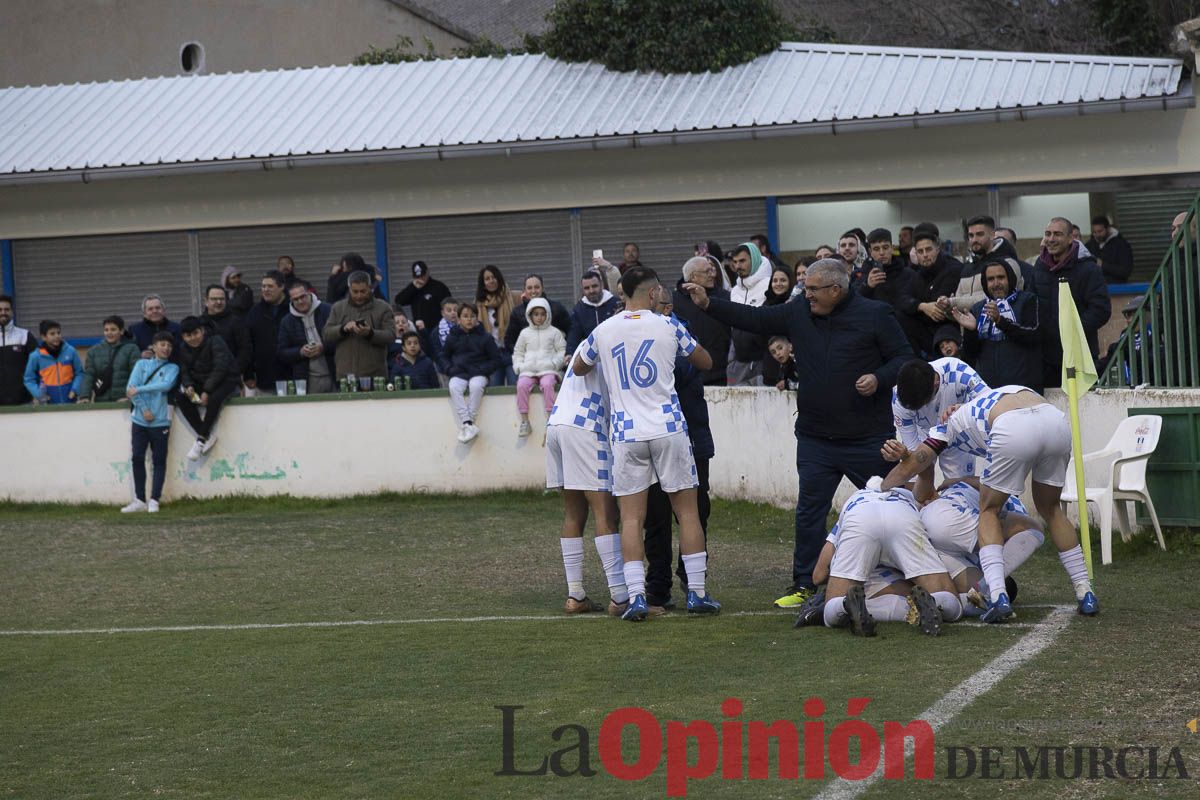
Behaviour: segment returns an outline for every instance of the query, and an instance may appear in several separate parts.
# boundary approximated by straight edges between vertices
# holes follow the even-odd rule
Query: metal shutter
[[[94,337],[101,335],[101,320],[111,314],[120,314],[129,325],[141,320],[141,300],[147,294],[158,294],[163,298],[170,319],[177,321],[191,312],[189,257],[187,233],[175,232],[23,240],[14,242],[14,271],[17,314],[23,325],[36,330],[39,320],[49,318],[62,323],[66,338]]]
[[[1195,195],[1195,190],[1178,191],[1121,193],[1116,194],[1116,217],[1114,225],[1131,245],[1134,258],[1134,270],[1129,281],[1146,281],[1152,278],[1169,248],[1171,222],[1175,215],[1188,209]],[[1085,230],[1085,239],[1090,237],[1090,228],[1081,225]]]
[[[766,233],[766,217],[765,200],[743,200],[590,208],[581,209],[582,252],[589,263],[593,249],[602,249],[607,260],[615,264],[621,262],[624,242],[638,243],[642,263],[661,272],[665,284],[673,286],[677,278],[682,276],[682,265],[694,252],[693,245],[708,240],[717,241],[726,252],[756,233]]]
[[[454,295],[468,300],[474,297],[479,271],[487,264],[497,265],[510,289],[520,291],[525,274],[537,273],[543,276],[547,296],[571,307],[574,297],[570,213],[566,210],[543,211],[396,219],[387,222],[391,289],[394,294],[411,283],[411,263],[420,259],[428,264],[431,276],[446,284]]]
[[[200,230],[198,234],[201,286],[219,282],[220,272],[231,263],[243,270],[243,281],[258,293],[259,280],[265,272],[275,269],[279,255],[290,255],[296,264],[296,274],[311,283],[319,296],[324,295],[331,268],[347,252],[358,252],[369,265],[375,262],[374,221],[345,222]]]

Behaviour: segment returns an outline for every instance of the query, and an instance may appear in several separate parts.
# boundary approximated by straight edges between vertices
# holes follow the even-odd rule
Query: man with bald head
[[[789,303],[766,307],[752,307],[710,297],[706,288],[694,282],[683,286],[697,307],[722,323],[765,336],[784,335],[794,344],[798,379],[796,425],[798,489],[791,585],[775,605],[787,609],[800,605],[814,593],[813,571],[826,537],[825,521],[838,485],[844,476],[861,489],[871,476],[885,474],[890,468],[879,451],[894,433],[890,394],[900,367],[914,355],[890,305],[863,297],[850,286],[849,270],[841,259],[821,259],[807,269],[803,296]]]
[[[711,355],[714,366],[702,374],[703,385],[728,385],[727,367],[731,338],[731,330],[728,326],[700,310],[693,302],[687,291],[682,288],[685,283],[692,283],[704,288],[709,297],[730,300],[730,293],[722,289],[716,265],[711,259],[703,256],[695,256],[683,264],[683,277],[677,284],[672,297],[675,315],[687,325],[690,332]]]

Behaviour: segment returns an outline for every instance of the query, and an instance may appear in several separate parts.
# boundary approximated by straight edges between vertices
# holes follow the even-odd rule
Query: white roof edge
[[[1074,54],[997,50],[966,50],[931,48],[792,42],[785,41],[780,44],[779,49],[795,52],[820,52],[877,55],[950,56],[997,60],[1044,60],[1091,63],[1098,62],[1155,66],[1184,66],[1182,59],[1161,57],[1117,56],[1090,54]]]

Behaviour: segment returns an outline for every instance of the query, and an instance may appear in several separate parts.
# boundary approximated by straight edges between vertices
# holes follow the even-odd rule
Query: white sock
[[[831,628],[843,626],[847,619],[847,615],[844,609],[844,596],[827,600],[824,607],[824,624]]]
[[[891,594],[885,594],[866,599],[866,609],[876,621],[887,622],[903,622],[907,620],[908,606],[905,596]]]
[[[586,598],[582,575],[584,555],[583,542],[582,538],[560,538],[560,543],[569,596],[581,601]]]
[[[985,611],[972,604],[965,593],[960,593],[958,596],[963,616],[977,617],[981,616]]]
[[[1010,575],[1028,559],[1038,547],[1044,543],[1044,534],[1040,531],[1033,529],[1027,529],[1019,532],[1010,537],[1003,546],[1004,560],[1004,575]]]
[[[705,584],[707,555],[705,550],[700,552],[681,556],[687,577],[689,592],[693,591],[700,597],[704,597],[706,593]]]
[[[1082,600],[1087,592],[1092,591],[1092,587],[1084,559],[1081,545],[1077,545],[1069,550],[1060,552],[1059,558],[1073,585],[1077,600]]]
[[[624,562],[624,569],[625,581],[628,593],[632,598],[641,595],[645,596],[645,563],[639,560],[635,562]]]
[[[980,547],[979,552],[980,563],[984,578],[988,585],[990,599],[993,603],[998,601],[1000,594],[1005,591],[1003,545],[985,545]]]
[[[959,620],[963,615],[964,609],[957,596],[953,593],[943,591],[933,592],[932,596],[941,611],[944,622],[953,622]]]
[[[617,603],[623,603],[629,600],[629,595],[625,582],[623,562],[619,533],[613,533],[595,537],[594,541],[596,549],[602,563],[609,588],[611,599]]]

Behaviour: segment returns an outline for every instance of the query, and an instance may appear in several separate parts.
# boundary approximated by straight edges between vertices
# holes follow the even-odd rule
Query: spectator
[[[167,318],[165,305],[160,296],[152,294],[144,297],[142,304],[143,320],[130,326],[129,332],[140,349],[142,358],[152,358],[151,344],[155,333],[162,332],[168,332],[175,338],[175,345],[172,352],[173,363],[177,363],[180,331],[178,323],[172,321]]]
[[[737,280],[731,292],[731,302],[750,307],[759,307],[764,304],[770,281],[771,268],[763,266],[763,260],[755,244],[747,242],[736,247],[732,252],[733,264]],[[728,366],[729,386],[753,386],[762,384],[762,360],[766,354],[766,336],[746,330],[736,329],[731,331],[733,357]]]
[[[791,342],[784,336],[777,335],[771,337],[768,344],[768,349],[773,361],[779,365],[776,371],[774,386],[779,390],[796,390],[798,386],[798,375]]]
[[[14,302],[10,295],[0,294],[0,405],[18,405],[27,402],[30,398],[24,384],[24,374],[30,355],[36,348],[35,338],[25,329],[17,326],[14,321]]]
[[[530,393],[535,385],[540,385],[547,417],[552,410],[556,396],[556,388],[566,357],[565,337],[561,331],[550,323],[550,305],[546,298],[536,296],[527,303],[527,326],[522,330],[513,350],[513,369],[517,376],[517,408],[520,416],[519,437],[530,436],[531,429],[528,417]]]
[[[813,255],[813,261],[809,262],[808,266],[811,266],[815,261],[830,258],[835,258],[839,257],[838,252],[832,247],[823,243],[817,247]]]
[[[428,356],[422,353],[421,338],[414,330],[403,334],[403,350],[389,362],[389,380],[397,384],[396,389],[437,389],[440,385],[434,363]],[[407,377],[409,383],[402,387],[398,384]]]
[[[790,301],[793,297],[793,288],[795,284],[794,272],[782,266],[775,266],[772,271],[763,305],[767,306],[778,305]]]
[[[1178,214],[1173,218],[1171,226],[1171,238],[1173,242],[1179,231],[1183,226],[1186,220],[1188,212],[1185,211]]]
[[[327,347],[323,339],[323,332],[331,314],[332,306],[323,302],[299,283],[294,283],[288,288],[289,310],[279,323],[276,349],[278,361],[290,368],[290,379],[304,382],[306,394],[320,394],[334,391],[336,370],[334,345]]]
[[[826,536],[825,524],[835,490],[843,476],[862,487],[872,475],[884,475],[891,468],[881,455],[882,444],[894,435],[890,390],[901,365],[913,356],[891,308],[852,292],[844,263],[827,258],[810,266],[806,280],[805,299],[761,310],[730,302],[709,299],[701,286],[687,285],[695,304],[723,322],[761,334],[787,336],[795,346],[798,380],[796,421],[798,492],[791,588],[775,603],[781,607],[796,607],[808,599],[814,590],[812,573]]]
[[[976,304],[984,301],[987,296],[982,275],[982,265],[993,256],[1011,259],[1018,283],[1016,289],[1024,289],[1024,274],[1029,268],[1019,261],[1015,247],[1002,237],[998,236],[993,218],[986,215],[978,215],[968,220],[965,226],[966,235],[970,252],[970,260],[962,266],[958,283],[952,295],[939,302],[939,306],[945,308],[948,302],[950,308],[968,312]]]
[[[484,331],[493,337],[502,356],[503,363],[490,378],[490,385],[501,386],[515,381],[515,375],[510,380],[507,373],[511,371],[511,352],[505,345],[505,337],[513,309],[518,302],[519,294],[508,289],[506,282],[499,268],[493,265],[487,265],[478,273],[475,304],[479,312],[479,319]]]
[[[489,378],[498,368],[502,368],[504,360],[494,338],[485,332],[479,324],[479,314],[474,303],[465,302],[460,304],[457,328],[450,332],[442,355],[444,372],[450,376],[449,385],[450,403],[460,423],[459,442],[466,443],[478,436],[480,431],[475,424]]]
[[[763,234],[755,234],[749,238],[749,241],[755,244],[759,249],[760,253],[769,263],[772,267],[783,266],[783,261],[771,250],[770,242],[767,236]]]
[[[1042,376],[1042,323],[1038,297],[1030,292],[1016,289],[1017,273],[1009,259],[993,255],[983,266],[988,300],[979,302],[970,312],[954,311],[954,317],[965,330],[963,348],[965,357],[989,386],[996,387],[1014,384],[1028,387],[1039,393],[1044,391]]]
[[[903,321],[907,321],[906,331],[919,347],[913,350],[921,357],[928,358],[933,352],[933,332],[950,318],[950,306],[947,298],[956,291],[961,275],[962,263],[941,251],[939,238],[932,226],[918,225],[914,233],[916,263],[911,282],[911,295],[903,300],[899,309]]]
[[[394,303],[397,307],[410,306],[417,332],[430,332],[437,326],[441,317],[442,304],[451,294],[449,288],[443,283],[431,277],[428,265],[423,261],[417,260],[411,265],[412,281],[394,297]]]
[[[442,300],[440,311],[441,316],[431,337],[431,341],[436,338],[438,348],[442,347],[450,333],[457,325],[460,302],[451,296]]]
[[[963,345],[963,339],[959,323],[947,323],[942,325],[935,331],[933,343],[934,352],[937,357],[951,357],[966,360],[961,353]]]
[[[79,402],[121,402],[127,400],[125,392],[134,366],[141,356],[137,345],[125,337],[125,324],[122,318],[114,315],[104,319],[102,323],[102,341],[87,350],[86,365],[81,383],[81,391]]]
[[[42,339],[41,345],[29,355],[24,375],[24,387],[33,399],[33,405],[46,404],[74,404],[79,397],[84,368],[75,349],[63,339],[61,325],[53,320],[42,320],[39,326],[39,333]]]
[[[1131,246],[1115,227],[1111,227],[1109,220],[1106,216],[1095,216],[1091,222],[1092,237],[1086,244],[1086,248],[1094,255],[1107,283],[1117,284],[1126,282],[1132,273],[1134,264]]]
[[[277,352],[279,327],[288,311],[284,289],[285,277],[277,271],[270,271],[264,275],[261,284],[261,299],[251,309],[246,319],[253,351],[250,367],[245,376],[245,383],[248,388],[268,393],[274,390],[278,381],[286,381],[289,370],[279,362]]]
[[[242,274],[239,268],[232,265],[228,265],[222,270],[220,283],[227,295],[227,301],[226,305],[232,314],[239,317],[243,317],[248,314],[254,303],[253,293],[249,286],[245,285],[242,281]]]
[[[227,296],[219,285],[213,284],[205,289],[205,311],[202,318],[215,335],[220,336],[234,357],[235,368],[239,376],[245,375],[253,358],[253,343],[244,318],[231,312],[228,307]]]
[[[177,406],[197,437],[186,457],[193,461],[212,450],[217,440],[213,431],[223,406],[230,396],[237,392],[240,382],[233,355],[220,336],[212,335],[202,318],[190,315],[180,323],[184,343],[180,357],[180,390],[177,400]],[[203,418],[199,411],[204,408]]]
[[[1043,240],[1045,244],[1033,270],[1030,290],[1038,296],[1040,312],[1043,316],[1044,353],[1043,386],[1058,387],[1061,383],[1062,352],[1058,329],[1058,283],[1065,279],[1069,285],[1093,359],[1098,358],[1098,331],[1111,317],[1111,307],[1107,288],[1100,268],[1092,257],[1081,252],[1082,244],[1070,236],[1071,222],[1061,217],[1055,217],[1047,224]]]
[[[582,296],[571,312],[571,325],[567,338],[567,352],[573,353],[580,343],[601,323],[613,315],[621,306],[619,300],[605,288],[600,274],[594,271],[590,271],[583,274],[581,281]]]
[[[1072,224],[1070,232],[1071,239],[1074,241],[1082,242],[1081,234],[1081,230],[1078,225]]]
[[[415,332],[415,328],[405,315],[402,310],[394,310],[393,326],[394,334],[394,339],[389,343],[386,356],[389,362],[403,350],[403,336],[407,333],[411,331]]]
[[[907,261],[894,257],[891,232],[886,229],[879,228],[871,231],[867,238],[871,256],[864,264],[865,275],[862,283],[857,286],[858,292],[864,297],[889,304],[896,312],[897,319],[912,348],[920,347],[920,330],[911,318],[899,312],[911,304],[912,284],[915,279],[914,270],[907,265]]]
[[[348,277],[355,272],[362,272],[368,275],[368,279],[372,281],[372,291],[379,299],[386,299],[381,288],[382,276],[376,268],[367,264],[359,253],[347,253],[332,269],[327,284],[327,296],[326,300],[331,306],[346,298],[348,291]]]
[[[996,227],[996,235],[1008,242],[1015,250],[1017,242],[1017,236],[1014,229],[1007,227]]]
[[[314,288],[312,284],[295,274],[295,263],[291,256],[286,255],[282,255],[277,258],[277,271],[284,275],[285,279],[285,291],[291,284],[296,283],[302,284],[309,293],[314,292]]]
[[[623,260],[620,264],[614,265],[609,262],[602,257],[593,257],[593,269],[599,268],[606,270],[615,267],[619,275],[623,275],[629,268],[644,266],[640,261],[640,248],[636,243],[630,242],[626,242],[623,246]]]
[[[701,377],[703,385],[728,385],[727,369],[731,337],[730,328],[697,308],[686,291],[682,288],[685,283],[694,283],[705,288],[708,296],[728,300],[730,296],[728,291],[718,286],[718,276],[720,268],[713,260],[706,257],[693,257],[683,264],[683,278],[677,284],[672,297],[674,313],[686,325],[693,336],[711,355],[713,363],[711,368],[702,372]]]
[[[394,313],[387,302],[372,296],[371,279],[367,272],[352,272],[348,277],[348,297],[335,303],[323,328],[323,340],[326,347],[334,350],[336,376],[339,380],[350,374],[360,377],[386,377],[388,370],[387,349],[395,334]]]
[[[1148,353],[1143,367],[1142,360],[1142,346],[1144,342],[1154,342],[1150,314],[1144,314],[1140,330],[1132,331],[1132,360],[1136,363],[1138,371],[1138,383],[1154,383],[1156,368],[1154,361],[1154,354]],[[1102,374],[1117,365],[1113,363],[1114,357],[1118,358],[1124,385],[1134,385],[1132,368],[1123,346],[1131,335],[1127,333],[1111,343],[1101,360],[1096,363],[1097,373]],[[1134,324],[1134,318],[1144,302],[1146,296],[1138,296],[1129,300],[1122,310],[1127,332]],[[1159,356],[1165,366],[1166,355],[1164,344],[1160,340],[1158,344]]]
[[[849,268],[852,284],[856,286],[862,282],[865,273],[864,264],[866,258],[865,241],[857,235],[854,229],[843,234],[837,242],[838,255]]]
[[[525,278],[523,294],[519,298],[521,303],[512,310],[505,335],[504,343],[507,350],[513,353],[518,337],[527,325],[527,311],[529,302],[538,298],[546,299],[550,309],[550,324],[564,334],[564,339],[570,328],[570,314],[563,305],[545,296],[543,279],[540,275],[530,274]]]
[[[148,511],[153,514],[158,511],[165,478],[169,435],[171,420],[168,409],[167,396],[175,386],[179,373],[179,367],[170,361],[175,340],[172,334],[164,331],[155,334],[151,344],[153,359],[140,359],[134,366],[126,391],[132,405],[131,414],[131,455],[135,500],[121,509],[122,513]],[[147,504],[145,456],[148,446],[151,451],[154,474],[150,498]]]
[[[794,268],[794,283],[792,292],[793,298],[802,296],[805,278],[808,266],[817,259],[810,257],[804,257],[795,261]]]
[[[914,245],[913,240],[914,230],[913,226],[903,226],[899,229],[896,249],[901,259],[906,262],[908,261],[907,255]]]

